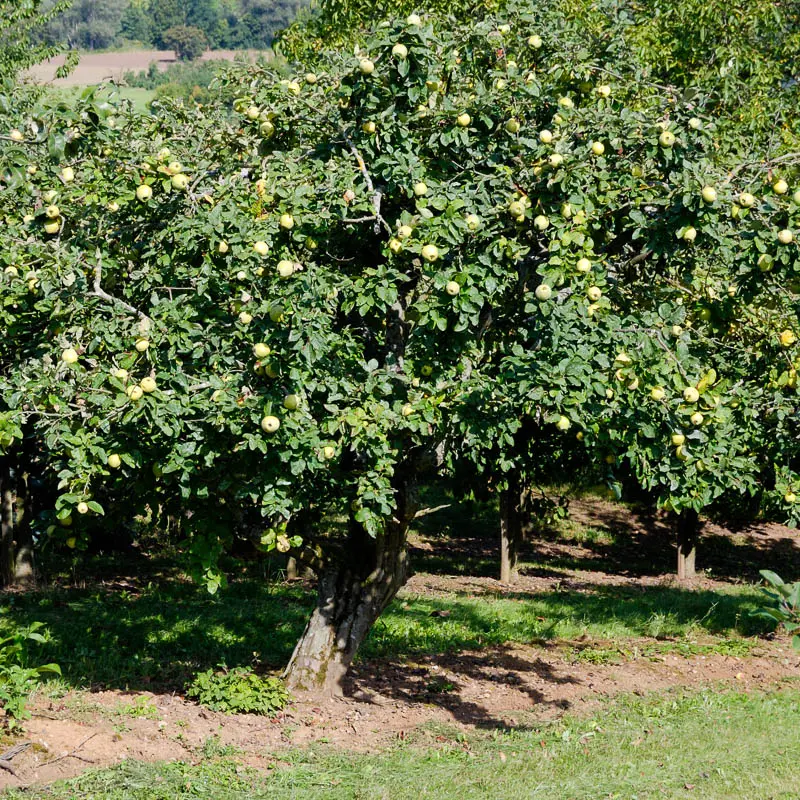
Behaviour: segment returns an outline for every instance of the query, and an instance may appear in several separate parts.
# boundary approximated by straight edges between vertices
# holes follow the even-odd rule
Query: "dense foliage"
[[[532,477],[583,468],[602,470],[612,485],[630,475],[671,509],[701,509],[717,498],[754,493],[792,522],[797,517],[797,240],[800,212],[796,154],[768,152],[734,166],[720,138],[717,97],[657,85],[636,63],[623,67],[629,33],[623,25],[598,31],[554,8],[524,2],[469,24],[412,15],[382,22],[353,49],[327,49],[287,78],[268,66],[231,66],[210,103],[198,108],[166,103],[160,116],[140,117],[85,94],[74,107],[40,105],[19,113],[0,147],[0,215],[5,226],[0,314],[0,445],[11,455],[25,436],[37,436],[60,484],[42,531],[72,547],[84,547],[101,514],[170,514],[178,518],[198,574],[214,592],[224,580],[216,560],[237,533],[267,550],[292,551],[321,575],[320,603],[293,662],[295,683],[338,681],[365,633],[408,575],[405,534],[416,509],[413,486],[425,470],[463,470],[499,486],[511,471]]]

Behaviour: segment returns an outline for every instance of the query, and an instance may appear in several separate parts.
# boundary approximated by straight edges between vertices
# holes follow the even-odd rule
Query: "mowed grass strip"
[[[796,800],[800,747],[800,690],[794,686],[767,693],[745,694],[711,688],[618,699],[591,717],[568,716],[550,724],[507,731],[465,733],[443,727],[417,732],[410,741],[373,755],[337,752],[325,747],[275,753],[273,769],[265,774],[244,767],[235,757],[213,758],[196,763],[146,764],[130,762],[43,789],[7,793],[6,798],[109,800],[169,800],[176,798],[294,798],[308,800],[394,800],[436,798],[519,800],[585,800],[589,798],[686,798],[758,800]]]

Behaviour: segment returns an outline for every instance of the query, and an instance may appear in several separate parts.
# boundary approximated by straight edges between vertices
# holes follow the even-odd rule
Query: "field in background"
[[[121,81],[126,72],[146,71],[151,63],[155,63],[162,71],[177,62],[173,51],[147,50],[131,50],[116,52],[86,53],[81,55],[79,65],[67,78],[55,79],[56,70],[64,64],[64,57],[61,56],[38,65],[27,72],[31,79],[40,83],[49,83],[55,86],[88,86],[110,81]],[[272,51],[248,51],[219,50],[206,52],[200,60],[234,60],[238,58],[247,58],[255,61],[260,55],[269,56]]]

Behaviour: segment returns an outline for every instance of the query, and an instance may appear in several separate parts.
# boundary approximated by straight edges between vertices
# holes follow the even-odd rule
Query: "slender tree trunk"
[[[416,510],[409,484],[399,488],[396,496],[397,506],[394,518],[387,521],[385,531],[374,539],[368,535],[360,525],[353,523],[339,562],[322,573],[319,579],[317,605],[296,647],[284,674],[289,688],[294,691],[312,691],[327,695],[341,694],[343,688],[342,681],[358,649],[374,623],[408,579],[407,530]]]
[[[32,479],[29,472],[23,473],[21,469],[17,477],[16,500],[16,514],[14,530],[14,544],[13,583],[18,586],[30,586],[34,581],[34,548],[32,526],[35,498],[31,485]]]
[[[8,456],[0,457],[0,579],[5,587],[12,584],[14,579],[14,537],[16,489],[12,459]]]
[[[677,574],[679,579],[686,579],[693,578],[696,574],[696,552],[699,527],[698,522],[698,512],[687,509],[681,512],[678,518],[677,525]]]
[[[521,505],[521,492],[519,478],[515,472],[509,476],[508,487],[500,493],[500,542],[501,548],[500,581],[506,583],[510,583],[514,581],[517,575],[517,565],[519,548],[522,534]]]

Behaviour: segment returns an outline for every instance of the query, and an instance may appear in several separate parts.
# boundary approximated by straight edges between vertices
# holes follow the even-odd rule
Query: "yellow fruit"
[[[449,281],[446,285],[445,289],[448,295],[455,296],[459,294],[460,290],[460,285],[455,281]]]
[[[655,387],[651,389],[650,395],[652,399],[656,401],[660,401],[665,398],[666,394],[663,388],[659,387]]]
[[[74,537],[71,537],[67,538],[66,543],[67,547],[71,549],[75,549],[77,544],[77,539]]]
[[[398,43],[393,46],[392,51],[393,55],[400,60],[406,60],[408,53],[407,47],[402,43]]]
[[[248,325],[252,320],[252,315],[245,311],[241,311],[238,317],[239,322],[244,325]]]
[[[542,143],[547,144],[551,143],[554,137],[551,131],[544,128],[539,134],[539,138]]]
[[[107,463],[109,467],[113,469],[117,469],[121,466],[122,462],[121,457],[117,454],[112,454],[108,456]]]
[[[427,195],[428,190],[428,186],[423,182],[421,181],[414,184],[413,190],[415,195],[419,197]]]
[[[683,391],[683,397],[686,403],[696,403],[699,399],[700,395],[698,391],[695,387],[686,387]]]
[[[289,394],[284,397],[283,406],[288,410],[295,410],[299,407],[300,403],[300,397],[295,394]]]
[[[707,203],[712,203],[716,201],[717,197],[717,193],[714,187],[707,185],[702,188],[701,195],[703,200]]]
[[[793,232],[789,229],[785,229],[778,232],[777,237],[778,241],[782,244],[789,244],[793,242],[794,236]]]
[[[756,202],[756,198],[750,193],[746,192],[742,192],[739,196],[738,201],[740,205],[744,208],[750,208],[754,206]]]
[[[787,330],[782,331],[779,337],[781,345],[788,348],[793,345],[796,341],[796,336],[793,331],[787,329]]]
[[[467,128],[471,123],[471,119],[470,115],[464,112],[464,113],[457,115],[456,122],[459,127]]]
[[[550,222],[547,216],[543,215],[537,215],[533,221],[534,227],[539,231],[543,231],[549,227]]]
[[[784,496],[784,501],[789,504],[794,504],[797,500],[797,495],[792,491],[788,491]]]
[[[68,348],[62,351],[61,360],[65,363],[69,364],[73,364],[77,362],[79,357],[78,354],[74,348]]]
[[[704,420],[704,416],[701,412],[696,412],[691,415],[690,420],[695,426],[699,426],[703,424]]]
[[[188,189],[189,180],[188,176],[182,173],[178,173],[180,174],[173,175],[171,179],[171,184],[174,189],[181,191]]]
[[[687,461],[689,457],[682,445],[676,448],[675,453],[676,457],[681,461]]]
[[[596,286],[591,286],[587,291],[587,296],[591,302],[597,302],[602,296],[602,290]]]
[[[326,460],[330,460],[334,458],[336,453],[335,448],[329,445],[324,447],[323,448],[323,456]]]
[[[429,244],[424,246],[421,251],[422,256],[425,260],[429,262],[433,262],[437,260],[439,256],[439,252],[437,247],[433,245]]]
[[[375,66],[373,62],[369,59],[364,58],[359,61],[359,68],[363,75],[369,75],[374,72]]]
[[[72,167],[64,167],[61,172],[61,177],[64,183],[69,183],[73,181],[75,176]]]
[[[561,415],[556,423],[556,427],[561,431],[567,431],[571,426],[571,421],[565,416]]]
[[[688,226],[684,231],[682,236],[683,240],[690,242],[694,242],[697,236],[697,231],[694,227]]]
[[[535,292],[535,296],[541,301],[546,301],[550,299],[552,295],[552,289],[549,285],[545,284],[541,284],[536,288]]]
[[[151,393],[156,390],[157,386],[155,379],[151,377],[146,377],[141,380],[140,385],[141,390],[145,393]]]
[[[375,133],[377,127],[374,121],[368,121],[362,124],[362,131],[366,134],[371,135]]]
[[[152,189],[149,185],[143,184],[138,186],[136,190],[136,196],[138,200],[142,202],[146,202],[151,198],[153,193]]]
[[[779,179],[774,183],[772,187],[774,192],[779,195],[783,195],[787,193],[789,188],[788,184],[784,179]]]
[[[295,266],[293,262],[286,260],[280,260],[276,268],[278,274],[281,279],[287,279],[293,275],[295,271]]]
[[[55,220],[48,220],[43,226],[46,233],[50,235],[53,235],[58,233],[61,227],[61,222],[60,218]]]
[[[293,228],[294,224],[294,220],[292,216],[288,214],[282,214],[279,219],[279,224],[283,229],[289,230]]]
[[[584,274],[590,272],[592,267],[592,264],[590,260],[586,258],[582,258],[577,261],[576,267],[577,271]]]
[[[597,141],[592,143],[591,150],[593,154],[599,156],[604,154],[605,148],[603,143]]]
[[[671,441],[674,446],[679,446],[685,443],[685,438],[684,434],[680,433],[673,433],[671,436]]]
[[[281,422],[276,416],[268,415],[261,420],[261,427],[264,432],[269,433],[274,433],[279,429]]]
[[[410,416],[413,412],[413,408],[410,404],[406,404],[402,407],[401,412],[402,416],[406,417]]]
[[[533,47],[531,48],[537,49],[541,48],[543,44],[543,41],[539,35],[533,35],[528,38],[527,42],[528,46]]]
[[[662,147],[667,148],[671,148],[675,143],[676,139],[673,133],[669,131],[663,131],[659,137],[659,142]]]

